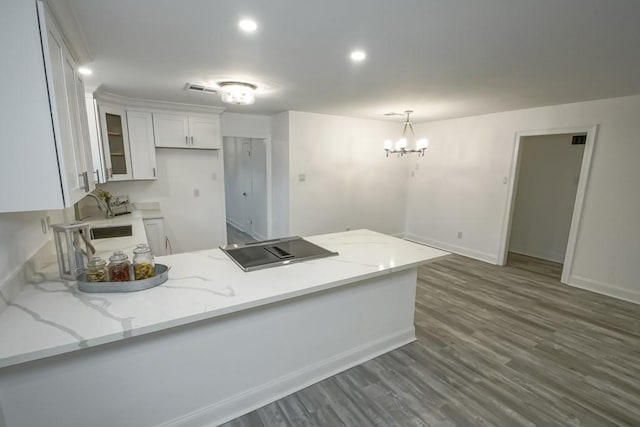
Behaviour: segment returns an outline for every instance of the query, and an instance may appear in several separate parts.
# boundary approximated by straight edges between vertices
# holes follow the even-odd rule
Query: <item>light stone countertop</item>
[[[339,252],[339,256],[309,261],[245,273],[219,249],[215,249],[158,257],[157,262],[170,266],[169,280],[161,286],[140,292],[115,294],[89,294],[78,292],[74,283],[57,279],[56,274],[49,272],[38,274],[0,315],[0,368],[98,345],[232,313],[414,267],[447,255],[446,252],[367,230],[345,232],[307,237],[312,242],[330,250]],[[132,223],[134,230],[133,237],[94,241],[99,254],[123,248],[129,254],[144,234],[141,212],[135,212],[130,216],[101,221],[101,224]]]

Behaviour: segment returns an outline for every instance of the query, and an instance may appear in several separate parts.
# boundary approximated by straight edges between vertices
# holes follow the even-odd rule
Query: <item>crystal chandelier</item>
[[[420,156],[424,156],[424,153],[428,146],[428,139],[424,138],[416,140],[415,133],[409,117],[413,110],[406,110],[404,113],[406,118],[401,136],[395,143],[391,140],[386,140],[384,143],[384,148],[387,157],[391,154],[398,154],[398,157],[411,153],[416,153]],[[409,129],[411,133],[411,137],[415,145],[415,149],[407,149],[407,129]],[[393,113],[396,114],[400,113]]]

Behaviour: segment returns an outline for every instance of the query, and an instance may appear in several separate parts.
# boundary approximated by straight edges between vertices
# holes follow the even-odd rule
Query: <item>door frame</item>
[[[502,266],[506,265],[509,247],[509,242],[514,212],[521,158],[521,143],[523,137],[579,133],[586,133],[587,135],[582,161],[569,234],[561,278],[561,282],[567,284],[570,278],[578,234],[580,227],[586,192],[598,127],[598,125],[589,126],[539,130],[517,131],[515,135],[510,171],[510,180],[507,192],[507,200],[505,206],[497,264]]]

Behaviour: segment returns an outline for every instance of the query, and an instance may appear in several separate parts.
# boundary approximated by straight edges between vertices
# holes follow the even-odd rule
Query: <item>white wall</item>
[[[269,237],[281,237],[289,235],[289,207],[290,203],[289,190],[289,112],[282,112],[271,117],[271,180],[270,184],[271,190],[271,232]]]
[[[165,221],[165,231],[172,242],[173,253],[213,248],[226,243],[226,233],[224,203],[223,170],[220,150],[203,150],[169,149],[156,149],[158,179],[154,181],[111,182],[100,186],[115,195],[128,194],[132,202],[159,202]],[[199,189],[199,197],[194,196],[194,189]]]
[[[233,113],[224,112],[221,116],[221,132],[222,136],[242,137],[261,138],[269,138],[271,131],[271,120],[270,116]]]
[[[405,227],[406,183],[408,158],[385,157],[383,141],[388,138],[398,138],[401,128],[401,123],[291,111],[289,115],[290,217],[290,234],[309,235],[341,231],[348,229],[366,228],[389,234],[403,234]],[[300,173],[307,177],[303,183],[299,181]]]
[[[507,200],[507,186],[502,180],[509,175],[515,132],[527,130],[540,130],[599,125],[573,264],[569,283],[640,303],[640,266],[637,261],[640,250],[640,190],[640,169],[637,164],[640,157],[640,96],[628,97],[516,111],[420,124],[416,130],[430,139],[430,147],[415,178],[410,179],[407,214],[407,234],[411,238],[492,262],[497,260]],[[463,239],[457,239],[457,231],[463,231]]]
[[[41,246],[51,237],[51,233],[45,234],[41,230],[40,219],[47,216],[47,212],[35,211],[34,212],[14,213],[8,213],[0,214],[0,283],[4,282],[7,278],[21,267],[26,261],[30,259]]]
[[[572,145],[572,134],[530,136],[522,138],[521,142],[519,171],[509,247],[510,251],[562,263],[565,255],[584,150],[585,145]]]

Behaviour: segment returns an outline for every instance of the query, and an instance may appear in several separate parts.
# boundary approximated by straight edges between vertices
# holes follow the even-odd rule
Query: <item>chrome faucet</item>
[[[110,218],[114,217],[111,207],[94,194],[92,193],[87,193],[84,197],[89,197],[95,200],[99,210],[105,212],[105,218]],[[74,204],[74,211],[76,220],[81,220],[80,213],[79,204],[80,200]]]

